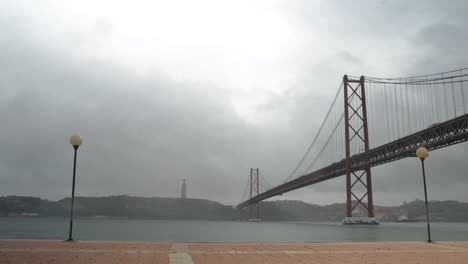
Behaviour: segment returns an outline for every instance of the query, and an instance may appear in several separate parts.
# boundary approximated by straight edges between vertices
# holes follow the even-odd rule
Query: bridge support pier
[[[255,169],[251,168],[250,171],[250,199],[255,196],[256,196],[260,193],[259,184],[259,169],[257,168]],[[260,206],[259,202],[258,202],[249,206],[249,208],[250,212],[248,221],[251,222],[260,222]]]
[[[346,74],[343,78],[345,123],[345,149],[346,153],[345,158],[346,184],[346,201],[347,203],[346,216],[342,223],[347,224],[378,224],[378,220],[374,217],[372,187],[371,171],[370,167],[358,171],[353,169],[353,164],[351,164],[351,156],[359,153],[363,151],[369,151],[369,141],[365,89],[364,75],[357,79],[349,79]],[[363,201],[367,197],[367,202]]]

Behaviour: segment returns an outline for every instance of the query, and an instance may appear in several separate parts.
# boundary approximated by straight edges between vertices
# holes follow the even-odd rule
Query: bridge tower
[[[249,199],[260,194],[259,183],[259,169],[257,168],[255,169],[251,168],[250,171],[250,195]],[[259,202],[258,202],[251,205],[249,206],[250,210],[249,221],[253,221],[256,222],[260,221],[260,207]]]
[[[371,172],[370,166],[358,171],[353,170],[351,162],[351,155],[369,151],[369,143],[365,87],[364,75],[357,79],[351,79],[345,74],[343,78],[344,96],[345,132],[345,152],[346,188],[346,198],[347,204],[346,217],[343,222],[346,224],[361,223],[374,224],[378,223],[374,217]],[[364,212],[367,216],[358,214]],[[364,201],[367,197],[367,203]]]

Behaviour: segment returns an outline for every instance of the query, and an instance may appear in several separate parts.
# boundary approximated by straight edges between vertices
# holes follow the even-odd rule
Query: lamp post
[[[429,211],[428,207],[427,190],[426,185],[425,168],[424,161],[429,155],[428,151],[427,149],[423,147],[419,147],[416,151],[416,156],[421,160],[423,179],[424,186],[425,202],[426,214],[427,224],[427,228],[428,238],[427,242],[432,242],[431,237],[430,230]]]
[[[76,169],[77,151],[79,147],[82,143],[83,142],[82,138],[78,135],[72,135],[70,138],[70,142],[74,149],[74,158],[73,173],[72,194],[71,200],[70,221],[69,232],[69,236],[66,242],[72,242],[74,241],[72,237],[73,221],[73,213],[74,201],[75,183]]]

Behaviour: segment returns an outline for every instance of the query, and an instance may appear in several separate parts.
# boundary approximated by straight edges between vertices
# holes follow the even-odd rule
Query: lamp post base
[[[65,242],[75,242],[77,241],[71,238],[67,238],[69,239],[62,241]]]

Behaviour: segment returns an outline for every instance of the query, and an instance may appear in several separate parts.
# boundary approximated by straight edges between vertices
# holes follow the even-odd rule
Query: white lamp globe
[[[76,134],[70,137],[70,142],[72,146],[76,148],[80,146],[81,145],[83,141],[80,135]]]
[[[416,156],[420,158],[426,158],[430,155],[429,154],[428,150],[424,147],[419,147],[416,151]]]

